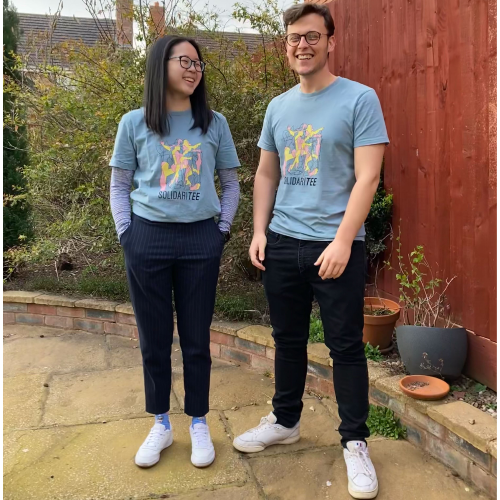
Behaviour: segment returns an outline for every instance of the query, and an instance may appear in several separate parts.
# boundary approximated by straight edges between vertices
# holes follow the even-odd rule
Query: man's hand
[[[344,271],[348,263],[351,253],[351,245],[347,244],[341,240],[335,239],[323,252],[315,263],[314,266],[320,266],[319,275],[323,280],[340,277]]]
[[[254,235],[249,251],[249,255],[252,263],[255,267],[265,272],[265,267],[261,264],[264,260],[265,256],[265,248],[267,244],[267,238],[265,234]]]

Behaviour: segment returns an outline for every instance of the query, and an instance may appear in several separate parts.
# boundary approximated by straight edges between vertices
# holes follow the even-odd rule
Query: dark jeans
[[[134,215],[130,226],[122,236],[121,241],[124,250],[130,294],[138,326],[143,363],[146,403],[146,411],[153,414],[166,413],[170,407],[171,375],[171,352],[174,330],[172,296],[172,289],[174,293],[178,330],[184,365],[185,411],[190,416],[202,416],[208,413],[211,362],[210,349],[210,329],[215,301],[216,288],[224,239],[213,219],[190,223],[165,223],[153,222]]]
[[[269,305],[274,340],[276,345],[275,362],[275,394],[273,400],[274,413],[278,423],[286,427],[292,427],[299,421],[303,405],[302,400],[307,374],[307,347],[313,296],[318,301],[325,334],[325,341],[333,361],[333,380],[341,421],[339,429],[343,445],[352,440],[364,440],[370,435],[366,423],[369,410],[368,390],[369,386],[367,365],[362,338],[364,321],[363,314],[366,260],[364,242],[355,241],[352,246],[351,257],[343,274],[337,279],[322,280],[318,275],[319,267],[313,264],[329,243],[298,240],[269,231],[266,250],[263,279]]]

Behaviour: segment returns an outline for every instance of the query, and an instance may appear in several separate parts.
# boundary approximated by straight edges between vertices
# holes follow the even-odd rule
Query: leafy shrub
[[[311,316],[310,322],[309,339],[309,343],[316,343],[320,342],[324,343],[325,339],[324,338],[324,331],[322,321],[317,315],[313,314]]]
[[[404,438],[406,435],[406,428],[401,423],[399,419],[395,418],[394,413],[391,409],[374,405],[370,405],[369,418],[368,416],[367,424],[372,435],[380,435],[392,439]]]
[[[393,195],[386,192],[384,186],[383,167],[380,180],[374,199],[365,223],[366,235],[365,239],[368,256],[371,262],[375,261],[378,256],[386,249],[386,245],[385,241],[390,234],[393,203]]]
[[[383,357],[378,346],[372,346],[368,341],[365,345],[365,354],[366,358],[373,361],[378,362],[382,361]]]
[[[15,82],[22,76],[18,70],[16,53],[19,36],[19,19],[13,6],[9,4],[8,0],[3,0],[3,18],[4,56],[3,73],[4,83],[3,106],[4,117],[3,150],[3,251],[25,242],[31,235],[30,213],[25,194],[26,184],[21,170],[28,162],[26,129],[24,125],[19,126],[14,124],[16,113],[24,115],[24,108],[20,102],[16,102],[17,95]]]

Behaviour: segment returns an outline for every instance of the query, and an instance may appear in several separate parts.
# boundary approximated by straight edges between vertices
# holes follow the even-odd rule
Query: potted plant
[[[392,340],[395,325],[400,316],[400,306],[394,301],[377,296],[375,297],[364,297],[364,317],[363,342],[379,348],[382,353],[390,351],[393,347]]]
[[[397,253],[398,265],[396,276],[399,286],[400,300],[403,304],[403,325],[396,328],[396,334],[399,351],[404,364],[410,375],[433,375],[452,380],[460,376],[467,358],[467,334],[464,328],[454,327],[450,317],[450,308],[447,303],[446,292],[456,277],[444,280],[435,277],[425,256],[423,246],[418,246],[410,253],[406,262],[401,253],[401,240],[400,235],[396,239],[398,243]]]

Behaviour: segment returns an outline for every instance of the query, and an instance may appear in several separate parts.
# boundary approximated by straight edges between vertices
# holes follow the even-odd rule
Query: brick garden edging
[[[496,499],[497,449],[496,420],[465,402],[427,402],[415,400],[404,395],[399,388],[400,376],[391,376],[385,368],[369,361],[370,398],[373,403],[391,408],[407,428],[407,439],[447,465],[461,477],[492,497]],[[91,299],[81,300],[38,292],[6,291],[3,296],[4,308],[4,324],[28,324],[78,330],[94,333],[112,334],[138,339],[138,332],[131,304]],[[210,348],[212,356],[247,365],[259,370],[273,372],[275,348],[270,328],[242,323],[213,321],[211,328],[211,341]],[[334,399],[332,360],[327,347],[323,344],[308,345],[308,362],[307,388],[314,392]]]

